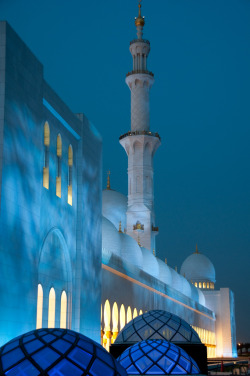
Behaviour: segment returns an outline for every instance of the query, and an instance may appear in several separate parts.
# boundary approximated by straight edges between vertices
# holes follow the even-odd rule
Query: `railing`
[[[134,70],[132,71],[127,73],[126,76],[127,77],[133,74],[147,74],[153,77],[154,77],[154,74],[151,72],[147,70]]]
[[[149,45],[150,45],[150,42],[148,40],[142,39],[135,39],[131,41],[130,44],[130,45],[134,43],[141,42],[145,43]]]
[[[161,140],[161,139],[158,133],[157,132],[143,131],[130,131],[120,136],[119,139],[120,140],[128,136],[140,135],[144,135],[156,137],[160,140]]]
[[[152,224],[152,231],[154,232],[158,232],[159,230],[159,228],[158,227],[154,227]]]

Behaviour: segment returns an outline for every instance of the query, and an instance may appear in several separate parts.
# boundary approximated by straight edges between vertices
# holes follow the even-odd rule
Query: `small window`
[[[67,310],[67,296],[65,291],[63,291],[61,295],[61,304],[60,321],[60,328],[64,328],[66,329]]]
[[[60,134],[58,134],[57,139],[57,168],[56,185],[56,195],[59,197],[61,197],[61,168],[62,150],[62,142]]]
[[[199,288],[202,288],[202,284],[203,283],[199,282]]]
[[[44,157],[43,176],[43,187],[46,187],[44,188],[49,189],[49,154],[50,136],[50,131],[48,122],[45,122],[44,129]]]
[[[69,203],[72,207],[72,177],[73,159],[73,150],[71,144],[68,149],[68,205]]]
[[[205,290],[206,286],[206,283],[204,281],[203,283],[203,287]]]
[[[42,328],[42,323],[43,305],[43,289],[41,284],[38,284],[37,301],[37,316],[36,329],[38,329]]]
[[[56,297],[54,288],[53,287],[50,289],[49,298],[48,315],[48,328],[54,328],[55,326],[55,309]]]
[[[207,282],[207,289],[209,289],[209,282]]]
[[[195,287],[198,287],[197,282],[194,283]]]

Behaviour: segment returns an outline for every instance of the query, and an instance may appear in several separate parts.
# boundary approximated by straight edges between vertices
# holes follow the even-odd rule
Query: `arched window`
[[[43,289],[41,284],[38,284],[37,299],[37,314],[36,329],[38,329],[42,328],[42,323],[43,305]]]
[[[132,313],[130,305],[127,310],[127,323],[131,321],[132,319]]]
[[[143,313],[143,311],[141,309],[139,312],[139,315],[142,315]]]
[[[197,282],[194,283],[196,288],[197,286],[198,288]]]
[[[72,207],[72,177],[73,159],[73,150],[71,144],[68,149],[68,205],[69,203]]]
[[[119,317],[118,312],[118,307],[116,301],[113,305],[112,312],[112,332],[117,332],[118,334],[118,319],[119,321],[118,315]]]
[[[205,290],[206,286],[206,283],[204,281],[203,283],[203,287]]]
[[[48,315],[48,328],[54,328],[55,326],[55,309],[56,297],[54,288],[53,287],[50,289],[49,298]]]
[[[48,122],[45,122],[44,129],[44,158],[43,177],[43,187],[46,187],[44,188],[49,189],[49,154],[50,136],[50,131]]]
[[[61,167],[62,149],[62,143],[61,136],[62,135],[58,134],[57,139],[57,168],[56,185],[56,195],[59,197],[61,197]]]
[[[105,332],[110,331],[110,325],[111,315],[110,304],[108,300],[106,300],[104,307],[104,328]]]
[[[120,330],[123,330],[121,329],[125,326],[126,322],[126,319],[125,308],[123,304],[122,303],[120,310]]]
[[[202,288],[202,284],[203,283],[199,282],[199,288]]]
[[[67,296],[65,291],[63,291],[61,295],[61,303],[60,320],[60,328],[64,328],[66,329],[67,310]]]
[[[207,282],[207,289],[209,289],[209,282]]]
[[[134,307],[133,315],[133,319],[137,317],[138,315],[137,309],[135,308]]]

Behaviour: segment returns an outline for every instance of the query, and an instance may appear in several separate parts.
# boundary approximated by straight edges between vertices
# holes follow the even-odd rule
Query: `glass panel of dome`
[[[131,363],[131,361],[128,355],[126,358],[125,356],[125,358],[121,360],[121,363],[124,368],[127,368]],[[137,360],[136,358],[135,360]]]
[[[144,355],[142,351],[139,349],[138,350],[132,353],[131,356],[132,360],[135,361]]]
[[[139,335],[136,334],[138,333],[134,333],[129,339],[129,341],[134,342],[138,342],[142,340],[139,336]]]
[[[67,360],[68,359],[64,359],[61,361],[49,371],[48,370],[48,375],[51,376],[70,376],[72,375],[77,376],[81,376],[83,373],[83,371],[78,368]]]
[[[114,370],[109,367],[98,359],[95,359],[95,360],[91,368],[90,369],[90,373],[94,376],[98,376],[102,375],[109,376],[114,376]]]
[[[157,330],[165,324],[161,321],[157,319],[154,320],[154,321],[150,323],[150,327],[151,326],[156,330]]]
[[[42,340],[45,341],[47,343],[49,343],[56,339],[58,337],[55,337],[55,336],[51,334],[48,334],[44,336],[43,335]]]
[[[127,373],[133,375],[138,375],[141,373],[134,367],[136,366],[132,365],[128,368],[127,369]]]
[[[169,325],[169,326],[176,330],[178,330],[178,329],[180,325],[180,324],[175,321],[171,319],[166,323]]]
[[[184,369],[177,365],[175,367],[171,372],[171,374],[175,374],[178,375],[183,374],[187,374],[187,373]]]
[[[142,329],[138,330],[138,333],[142,339],[146,339],[150,337],[154,332],[154,330],[148,326],[143,327]]]
[[[80,339],[77,344],[77,345],[85,350],[90,353],[93,354],[93,345],[90,343],[86,341],[84,341],[81,339]]]
[[[5,346],[3,351],[2,354],[4,354],[9,351],[15,348],[19,345],[19,340],[17,340],[12,342],[11,342],[6,345]]]
[[[79,348],[75,347],[67,356],[68,358],[72,360],[79,365],[84,369],[86,369],[89,364],[91,359],[92,359],[92,355]]]
[[[5,373],[6,375],[11,376],[23,375],[28,376],[36,376],[40,375],[40,371],[37,370],[32,363],[30,363],[27,359],[25,360],[10,370]]]
[[[179,354],[178,354],[174,351],[171,349],[169,351],[168,349],[167,355],[168,357],[175,361],[177,361],[179,357]]]
[[[123,337],[124,341],[127,341],[128,339],[135,331],[133,327],[134,326],[129,326],[123,330]]]
[[[153,363],[149,358],[146,357],[148,356],[145,356],[141,358],[136,362],[137,367],[139,368],[142,373],[145,373],[146,371]]]
[[[150,315],[151,316],[146,317],[145,318],[143,314],[143,316],[144,320],[148,323],[149,323],[155,319],[154,317]]]
[[[71,343],[75,342],[75,340],[76,338],[69,334],[66,334],[62,337],[65,339],[71,342]]]
[[[72,344],[68,342],[61,339],[59,339],[55,341],[52,345],[53,349],[54,348],[63,354],[72,346]]]
[[[181,356],[179,359],[179,361],[178,361],[181,366],[182,366],[189,374],[191,369],[191,365],[190,361],[189,361],[185,358]]]
[[[157,366],[158,365],[154,365],[145,373],[148,375],[164,375],[164,371]]]
[[[8,368],[14,365],[18,362],[24,358],[24,355],[20,348],[17,348],[7,353],[1,357],[3,368],[4,371]]]
[[[153,350],[147,354],[149,358],[150,357],[153,361],[157,361],[162,355],[162,353],[155,349],[156,350]]]
[[[182,326],[179,328],[179,332],[188,340],[186,341],[190,341],[191,336],[191,332],[187,330]]]
[[[32,359],[44,370],[47,368],[61,356],[54,351],[47,347],[43,349],[32,355]]]
[[[166,356],[164,356],[156,363],[169,373],[170,371],[173,367],[175,363]]]
[[[134,323],[134,326],[136,330],[140,329],[141,328],[146,325],[147,325],[145,321],[141,319],[140,320]]]
[[[157,332],[154,333],[154,334],[149,337],[149,338],[153,340],[153,339],[157,339],[155,340],[160,339],[164,339],[164,337],[163,337]]]
[[[172,342],[186,342],[185,338],[179,333],[176,333],[171,339]]]
[[[102,349],[96,348],[96,354],[98,358],[103,359],[101,360],[105,362],[112,367],[114,366],[113,358],[110,355],[107,351],[103,351]]]
[[[164,339],[171,340],[172,336],[173,337],[175,333],[176,332],[167,326],[164,326],[158,331],[159,333],[163,338]]]
[[[28,353],[30,354],[34,352],[44,346],[44,345],[40,340],[36,339],[24,345],[25,348]]]
[[[53,333],[53,334],[57,336],[61,336],[62,334],[62,332],[58,330],[54,330]]]
[[[23,343],[25,343],[31,341],[31,340],[36,338],[34,334],[30,335],[26,337],[23,338]]]

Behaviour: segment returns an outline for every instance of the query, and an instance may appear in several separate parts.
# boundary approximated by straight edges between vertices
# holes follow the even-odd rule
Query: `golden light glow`
[[[65,291],[63,291],[61,295],[61,303],[60,320],[60,328],[65,328],[66,330],[66,326],[67,310],[67,296]]]
[[[49,189],[49,154],[50,136],[50,131],[48,122],[45,122],[44,129],[44,158],[43,177],[43,187],[46,187],[44,188]]]
[[[208,358],[211,358],[216,357],[216,340],[215,333],[211,331],[201,328],[194,326],[191,327],[197,332],[201,341],[207,348],[207,354]]]
[[[55,309],[56,297],[54,288],[53,287],[50,289],[49,298],[48,315],[48,328],[54,328],[55,326]]]
[[[120,310],[120,330],[123,330],[121,329],[125,326],[126,322],[126,319],[125,308],[123,304],[122,303]]]
[[[72,177],[73,159],[73,150],[71,144],[68,149],[68,205],[69,203],[72,207]]]
[[[42,328],[42,323],[43,305],[43,292],[42,285],[40,284],[38,284],[37,301],[37,316],[36,329],[38,329]]]
[[[118,332],[118,320],[119,322],[118,307],[116,301],[113,305],[112,312],[112,331],[114,332]]]
[[[138,315],[137,309],[135,308],[134,307],[133,315],[133,319],[137,317]]]
[[[48,122],[46,120],[44,127],[44,144],[45,146],[49,146],[50,144],[50,130]]]
[[[143,314],[143,311],[141,309],[139,312],[139,315]]]
[[[49,189],[49,171],[48,167],[43,167],[43,187],[47,189]]]
[[[106,300],[104,307],[104,331],[106,332],[110,331],[110,323],[111,315],[110,304],[108,300]]]
[[[132,319],[132,313],[130,305],[127,310],[127,323],[131,321]]]
[[[61,198],[61,166],[62,148],[62,142],[60,134],[58,134],[57,139],[57,168],[56,185],[56,195]]]

